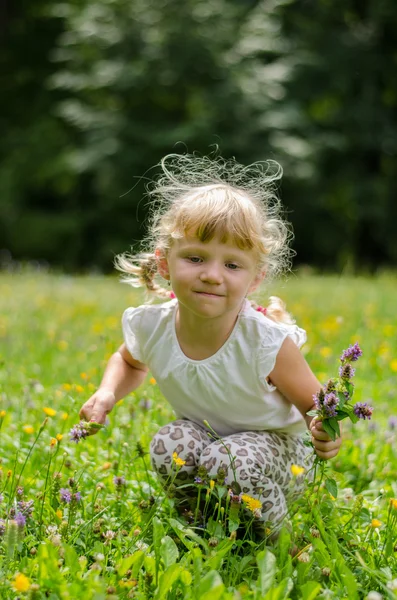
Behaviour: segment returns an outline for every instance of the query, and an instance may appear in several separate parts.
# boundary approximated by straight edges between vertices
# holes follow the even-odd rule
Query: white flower
[[[397,579],[393,579],[393,580],[388,582],[387,585],[387,587],[391,590],[396,590],[397,588]]]
[[[382,600],[383,598],[383,596],[379,593],[375,591],[371,591],[365,598],[365,600]]]

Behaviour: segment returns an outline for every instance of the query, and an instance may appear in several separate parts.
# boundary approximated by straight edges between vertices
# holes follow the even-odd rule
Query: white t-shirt
[[[177,310],[177,298],[165,303],[156,305],[144,305],[137,308],[128,308],[124,313],[122,321],[126,347],[134,358],[148,366],[156,380],[162,393],[172,406],[178,418],[187,418],[201,425],[205,419],[220,436],[251,430],[259,431],[266,430],[300,434],[306,430],[306,424],[299,410],[286,399],[267,379],[274,367],[277,355],[284,340],[288,335],[300,348],[306,340],[306,332],[295,325],[287,325],[276,323],[261,313],[253,309],[249,302],[245,301],[232,332],[222,347],[213,355],[203,360],[194,360],[187,357],[180,348],[175,331],[175,318]]]

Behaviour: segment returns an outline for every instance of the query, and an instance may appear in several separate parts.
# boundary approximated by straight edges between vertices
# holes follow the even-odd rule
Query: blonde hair
[[[175,239],[182,238],[189,232],[197,236],[201,242],[209,241],[217,234],[224,243],[230,240],[240,248],[256,251],[258,259],[258,272],[264,270],[267,281],[289,270],[293,253],[288,244],[293,236],[290,226],[282,217],[282,207],[276,192],[277,185],[282,175],[282,167],[274,161],[258,162],[244,167],[233,159],[227,160],[217,156],[182,155],[170,154],[163,158],[160,164],[162,172],[148,191],[150,201],[149,232],[143,244],[147,251],[135,255],[124,253],[115,257],[115,267],[124,274],[123,281],[135,287],[144,286],[148,292],[162,298],[169,298],[173,295],[156,281],[157,265],[154,252],[157,248],[165,256]],[[266,314],[277,321],[293,322],[280,298],[272,297]]]

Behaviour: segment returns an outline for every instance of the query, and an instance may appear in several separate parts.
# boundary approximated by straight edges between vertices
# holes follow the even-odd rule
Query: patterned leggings
[[[161,428],[152,440],[150,450],[152,465],[163,483],[172,481],[177,486],[192,482],[201,464],[206,468],[210,477],[215,478],[220,467],[225,470],[228,485],[234,480],[234,474],[242,492],[262,501],[262,521],[270,522],[273,526],[280,523],[287,513],[287,504],[303,492],[305,475],[293,476],[290,469],[293,464],[310,468],[311,463],[306,460],[311,451],[305,445],[300,437],[282,433],[249,431],[230,435],[214,441],[205,428],[189,420],[179,419]],[[186,461],[184,465],[178,468],[177,475],[172,456],[174,452],[182,459]],[[178,497],[188,497],[190,486],[181,489]],[[234,459],[234,473],[230,464],[230,458],[225,445]]]

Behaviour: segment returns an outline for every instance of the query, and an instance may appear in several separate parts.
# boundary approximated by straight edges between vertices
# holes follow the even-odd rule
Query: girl
[[[309,427],[317,455],[323,459],[333,458],[338,452],[342,440],[331,441],[319,422],[306,414],[313,408],[313,396],[321,387],[299,350],[306,339],[306,333],[295,325],[279,299],[272,297],[268,307],[263,309],[247,299],[261,284],[288,268],[291,255],[288,243],[291,236],[288,226],[280,217],[280,204],[274,192],[275,184],[281,177],[281,167],[271,162],[243,167],[233,160],[171,155],[161,160],[162,174],[151,193],[157,206],[151,219],[149,253],[133,256],[125,254],[116,258],[116,267],[125,274],[124,280],[135,286],[144,285],[149,292],[167,300],[163,303],[127,309],[123,316],[124,343],[110,359],[99,389],[81,408],[80,417],[102,423],[117,401],[139,386],[150,369],[162,392],[176,413],[176,420],[161,428],[152,440],[150,450],[153,467],[163,481],[174,476],[173,459],[177,455],[181,466],[174,483],[186,483],[193,480],[202,464],[211,477],[216,477],[221,466],[231,481],[235,477],[242,491],[261,502],[261,520],[277,527],[287,512],[288,499],[303,489],[304,478],[293,479],[291,465],[304,465],[310,450],[303,444],[302,433]],[[157,276],[168,282],[169,290],[158,284]]]

